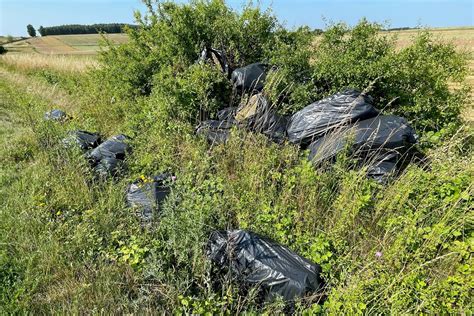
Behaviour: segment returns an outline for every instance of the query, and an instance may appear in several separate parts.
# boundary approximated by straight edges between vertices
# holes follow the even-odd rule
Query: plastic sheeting
[[[260,285],[264,291],[266,300],[270,301],[280,296],[287,300],[291,300],[322,289],[323,282],[320,276],[321,267],[302,257],[285,247],[265,238],[261,237],[254,233],[243,230],[234,230],[232,231],[217,231],[212,233],[209,240],[207,253],[210,260],[222,268],[229,267],[231,272],[235,273],[239,279],[250,285]]]
[[[372,106],[372,98],[354,89],[348,89],[343,91],[309,105],[297,112],[291,118],[287,130],[288,135],[290,142],[296,144],[307,145],[316,139],[324,135],[331,130],[337,127],[354,121],[367,119],[376,116],[379,112]]]
[[[170,192],[170,188],[169,185],[172,179],[170,174],[160,174],[152,179],[138,180],[128,186],[126,198],[128,206],[136,210],[142,222],[146,224],[151,222],[154,216],[159,209],[160,206],[164,201]]]
[[[240,91],[251,91],[255,90],[259,91],[263,89],[266,78],[267,65],[262,63],[255,63],[244,67],[236,69],[232,72],[231,76],[231,80],[235,88]]]

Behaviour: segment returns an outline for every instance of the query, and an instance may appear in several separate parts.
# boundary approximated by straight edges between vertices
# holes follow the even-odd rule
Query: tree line
[[[118,23],[112,23],[108,24],[103,24],[81,25],[77,24],[65,25],[47,27],[39,26],[38,31],[42,36],[51,35],[56,35],[79,34],[95,34],[103,32],[108,33],[123,33],[125,27],[133,28],[137,28],[139,26],[130,24]],[[30,36],[34,36],[31,31],[30,25],[28,25],[28,32]]]

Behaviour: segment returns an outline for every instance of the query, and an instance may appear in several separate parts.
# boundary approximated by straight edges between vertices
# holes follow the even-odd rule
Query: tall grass
[[[49,104],[32,92],[19,94],[17,86],[3,83],[0,87],[3,115],[1,152],[0,267],[2,282],[0,299],[3,312],[66,313],[150,312],[229,313],[247,310],[274,313],[286,311],[279,303],[261,306],[252,293],[243,297],[238,284],[215,275],[203,252],[210,230],[244,228],[268,236],[322,265],[328,286],[326,304],[311,304],[318,299],[309,297],[295,307],[300,312],[399,314],[438,312],[466,313],[472,306],[469,296],[472,242],[472,198],[473,190],[472,131],[463,131],[429,154],[430,168],[412,165],[398,178],[384,185],[365,179],[364,170],[351,170],[350,157],[340,156],[335,166],[313,167],[294,146],[271,144],[265,137],[235,130],[227,144],[208,147],[205,142],[189,133],[192,129],[161,120],[160,112],[143,102],[141,109],[153,119],[151,124],[136,114],[113,128],[127,133],[136,132],[133,142],[134,154],[128,158],[129,172],[123,180],[96,182],[80,152],[63,147],[61,140],[69,129],[87,124],[82,118],[63,125],[42,122],[42,115]],[[142,228],[134,213],[125,207],[124,191],[128,182],[142,174],[151,174],[171,169],[179,178],[158,220],[151,228]]]
[[[21,71],[26,71],[50,69],[63,72],[74,72],[83,73],[92,68],[98,68],[98,62],[94,56],[84,56],[62,55],[52,55],[38,54],[34,54],[5,54],[0,57],[0,61]]]

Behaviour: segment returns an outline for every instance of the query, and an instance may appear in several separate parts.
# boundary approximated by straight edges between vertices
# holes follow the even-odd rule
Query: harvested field
[[[99,51],[102,38],[99,34],[83,34],[79,35],[63,35],[29,38],[24,40],[4,45],[10,52],[21,53],[32,53],[34,52],[42,54],[63,54],[86,55],[95,55]],[[128,39],[127,35],[123,34],[108,34],[107,37],[110,41],[118,45],[118,44],[125,43]]]

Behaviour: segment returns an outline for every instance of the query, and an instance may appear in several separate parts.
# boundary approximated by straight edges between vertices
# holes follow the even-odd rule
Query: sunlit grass
[[[53,55],[33,54],[6,54],[0,57],[0,61],[21,71],[49,69],[67,72],[85,72],[91,68],[98,67],[98,63],[96,57],[90,56]]]

